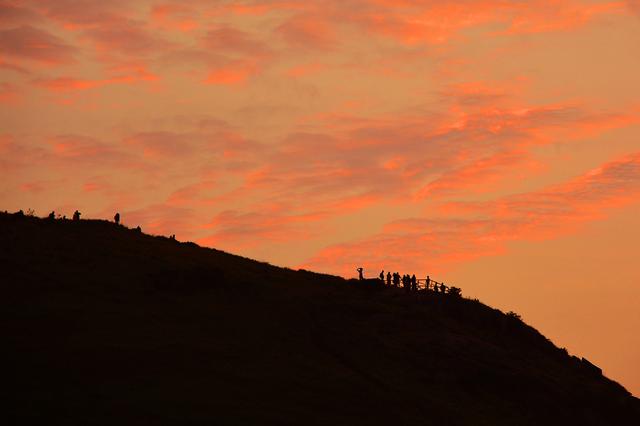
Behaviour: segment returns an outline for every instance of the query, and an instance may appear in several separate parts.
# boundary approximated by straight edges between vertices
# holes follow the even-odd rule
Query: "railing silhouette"
[[[383,280],[378,277],[375,278],[363,278],[362,281],[373,283],[377,282],[386,287],[405,289],[412,291],[431,291],[440,294],[450,294],[458,296],[461,296],[461,288],[454,286],[445,284],[444,281],[439,281],[429,278],[428,282],[429,286],[427,289],[427,279],[416,279],[416,283],[415,290],[412,289],[411,283],[407,285],[400,281],[396,283],[392,280],[388,283],[386,276]],[[434,291],[437,285],[439,291]],[[443,291],[443,286],[447,291]]]

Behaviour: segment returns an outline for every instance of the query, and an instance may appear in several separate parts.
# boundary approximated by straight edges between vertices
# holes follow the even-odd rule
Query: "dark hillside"
[[[10,424],[113,425],[117,424],[342,425],[640,425],[640,403],[622,387],[599,374],[593,366],[569,356],[515,316],[509,316],[475,301],[445,296],[408,294],[396,289],[372,289],[337,277],[281,268],[191,244],[147,235],[104,221],[53,221],[0,213],[0,284],[4,366],[2,394]]]

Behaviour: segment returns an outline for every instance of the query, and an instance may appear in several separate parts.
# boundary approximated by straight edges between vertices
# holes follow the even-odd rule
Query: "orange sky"
[[[77,207],[85,217],[111,218],[119,210],[125,224],[274,263],[352,276],[361,264],[371,276],[383,269],[434,276],[463,288],[463,293],[505,310],[513,310],[555,342],[603,367],[605,373],[640,396],[640,232],[640,1],[544,0],[519,1],[349,0],[298,1],[0,0],[0,209],[14,210],[32,208],[41,216],[54,209],[69,216]]]

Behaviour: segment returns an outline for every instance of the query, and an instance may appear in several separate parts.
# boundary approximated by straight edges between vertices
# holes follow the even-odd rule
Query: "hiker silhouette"
[[[410,279],[411,285],[411,290],[415,292],[416,290],[417,292],[417,280],[415,274],[413,274]]]
[[[50,211],[52,212],[48,215],[48,219],[50,220],[54,220],[55,218],[55,211]]]
[[[426,289],[428,292],[430,289],[430,282],[431,284],[430,276],[427,276],[425,283]]]
[[[384,282],[384,271],[383,269],[380,273],[379,277],[382,282]]]
[[[121,223],[120,222],[120,214],[118,213],[116,213],[114,217],[114,222],[117,224]]]
[[[404,274],[406,275],[403,275],[402,280],[403,287],[406,291],[410,291],[411,288],[409,287],[411,286],[410,277],[408,274]]]
[[[392,277],[390,272],[387,272],[386,280],[387,282],[387,286],[391,286],[391,283]]]
[[[363,280],[364,279],[363,274],[363,269],[364,268],[360,267],[356,269],[358,271],[359,275],[359,280]]]
[[[76,210],[73,215],[73,220],[75,221],[79,221],[80,219],[81,213],[77,210]]]

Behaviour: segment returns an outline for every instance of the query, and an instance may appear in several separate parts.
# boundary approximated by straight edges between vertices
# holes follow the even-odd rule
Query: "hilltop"
[[[0,213],[0,256],[4,353],[9,355],[3,394],[11,424],[155,424],[456,425],[636,425],[640,419],[640,402],[618,384],[601,375],[597,367],[568,354],[518,318],[469,299],[443,296],[407,294],[399,289],[377,289],[333,276],[287,269],[160,236],[152,236],[101,220],[56,221]]]

